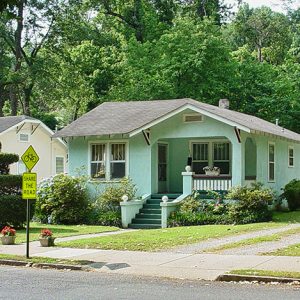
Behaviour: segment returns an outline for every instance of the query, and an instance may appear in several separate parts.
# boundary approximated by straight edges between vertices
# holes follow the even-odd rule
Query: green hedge
[[[9,174],[9,165],[11,164],[19,161],[19,156],[17,154],[9,153],[0,153],[0,174]]]
[[[22,199],[21,195],[0,195],[0,228],[4,227],[5,225],[9,225],[14,227],[17,228],[23,227],[25,223],[26,219],[26,201]],[[31,218],[32,218],[34,211],[34,201],[31,201]]]
[[[0,175],[0,195],[9,195],[14,194],[12,195],[21,194],[22,178],[22,176],[20,175]]]
[[[291,210],[295,210],[299,208],[300,208],[300,180],[295,179],[291,181],[284,187],[284,191],[281,197],[286,199],[288,203],[290,211]]]

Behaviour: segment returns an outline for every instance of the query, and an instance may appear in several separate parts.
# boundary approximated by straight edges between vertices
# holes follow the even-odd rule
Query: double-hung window
[[[220,173],[223,174],[229,174],[230,172],[230,163],[229,156],[230,158],[229,151],[229,143],[213,143],[213,166],[215,167],[219,167],[220,169]]]
[[[203,174],[206,172],[202,169],[207,166],[208,166],[209,162],[209,157],[208,153],[209,145],[208,143],[193,143],[192,146],[192,154],[193,162],[192,164],[193,168],[193,172],[195,172],[197,174]]]
[[[275,181],[275,144],[273,143],[269,143],[268,146],[268,181],[273,182]]]
[[[294,148],[291,146],[289,146],[288,149],[288,166],[290,167],[294,167]]]
[[[111,144],[110,151],[111,154],[110,159],[110,175],[111,179],[115,179],[124,177],[125,175],[126,164],[125,157],[125,144],[123,143],[119,143],[115,144]]]
[[[126,143],[92,143],[90,149],[90,174],[92,178],[97,179],[106,179],[106,180],[123,178],[126,174]]]
[[[56,174],[59,174],[64,173],[64,157],[56,156],[56,165],[55,163]]]
[[[91,147],[91,177],[94,178],[104,179],[106,176],[105,162],[106,154],[106,144],[92,144]]]

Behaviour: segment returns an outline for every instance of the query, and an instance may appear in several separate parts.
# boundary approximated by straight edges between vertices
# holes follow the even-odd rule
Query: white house
[[[27,116],[21,115],[23,116],[16,116],[0,117],[0,152],[19,154],[20,161],[11,165],[10,170],[10,174],[21,174],[27,170],[24,164],[21,160],[21,157],[30,145],[32,145],[40,159],[32,171],[37,173],[38,181],[42,179],[59,173],[63,173],[67,172],[67,146],[63,140],[59,138],[52,138],[54,132],[41,121]]]

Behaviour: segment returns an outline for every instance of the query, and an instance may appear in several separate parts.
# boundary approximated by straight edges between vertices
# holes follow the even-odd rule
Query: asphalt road
[[[300,299],[300,287],[284,285],[266,285],[196,281],[172,280],[152,278],[141,278],[123,275],[108,274],[93,272],[63,271],[34,269],[30,268],[4,267],[0,267],[0,299],[10,300],[11,299],[37,299],[41,300],[46,299],[78,299],[82,300],[87,299],[137,299],[141,300],[148,299],[165,300],[170,299],[174,300],[179,299],[189,300],[190,299],[202,299],[206,300],[213,299],[232,299],[279,300]]]

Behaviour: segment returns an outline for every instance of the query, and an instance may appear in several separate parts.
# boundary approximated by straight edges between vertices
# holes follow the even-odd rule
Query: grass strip
[[[179,227],[162,229],[146,230],[141,230],[125,233],[121,235],[109,236],[84,239],[73,241],[58,243],[56,244],[61,247],[84,248],[106,249],[117,250],[146,251],[158,251],[182,245],[197,243],[210,238],[220,238],[226,236],[239,234],[259,230],[283,226],[280,224],[271,222],[269,223],[260,223],[241,225],[209,225],[199,226]]]
[[[238,248],[257,244],[267,242],[280,241],[283,237],[287,236],[300,233],[300,228],[293,228],[295,229],[290,229],[282,232],[270,235],[252,238],[242,240],[237,242],[229,243],[219,246],[210,248],[203,251],[204,252],[210,252],[208,253],[216,252],[220,252],[226,250]]]
[[[59,264],[78,265],[86,265],[92,262],[85,260],[75,260],[59,259],[44,257],[33,257],[29,258],[29,259],[24,256],[18,255],[0,254],[0,261],[3,260],[14,260],[31,263],[48,263]]]
[[[241,269],[239,270],[233,270],[229,272],[229,274],[242,275],[261,276],[276,277],[291,278],[300,279],[300,272],[279,271],[262,270],[248,269]]]
[[[32,222],[30,225],[30,241],[38,240],[41,230],[45,228],[49,229],[53,232],[53,236],[57,238],[59,237],[63,237],[79,235],[96,233],[100,233],[121,230],[117,227],[103,226],[78,225],[59,225],[43,224]],[[16,239],[16,243],[22,243],[26,242],[26,229],[17,230]]]
[[[282,256],[300,256],[300,244],[296,244],[283,248],[279,249],[275,251],[263,253],[263,255],[267,255]]]

